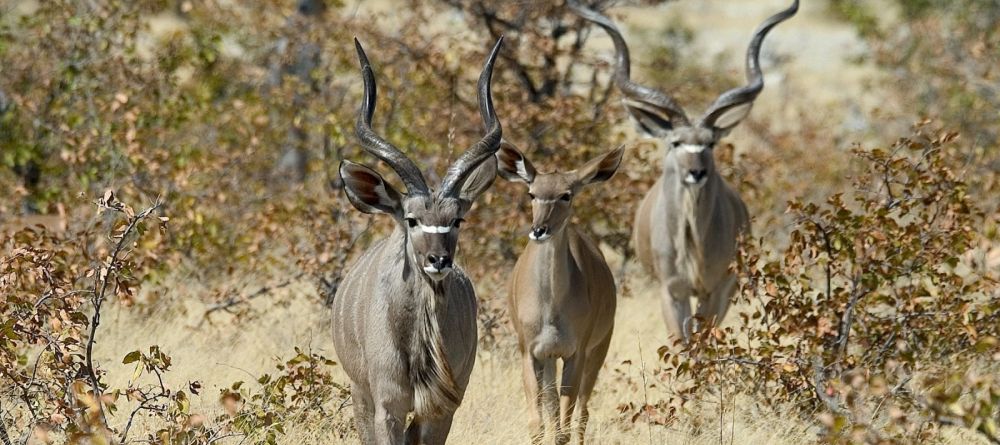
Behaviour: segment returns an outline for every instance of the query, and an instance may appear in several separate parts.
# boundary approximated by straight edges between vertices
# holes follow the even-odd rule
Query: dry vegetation
[[[632,213],[659,169],[658,145],[638,141],[608,82],[609,43],[561,7],[467,0],[377,2],[361,6],[334,1],[0,1],[0,190],[0,386],[0,441],[3,445],[75,442],[232,443],[353,443],[347,380],[335,362],[326,308],[344,266],[389,224],[352,210],[332,173],[340,159],[365,160],[351,132],[361,87],[350,39],[364,40],[380,77],[379,130],[425,167],[436,172],[480,134],[472,85],[487,46],[501,32],[508,38],[493,88],[505,136],[548,165],[574,165],[615,145],[629,143],[621,174],[580,199],[576,217],[602,241],[621,288],[614,341],[591,402],[591,443],[1000,443],[1000,309],[997,187],[1000,169],[997,5],[994,1],[879,1],[888,19],[858,0],[812,2],[764,49],[769,82],[751,118],[716,153],[725,175],[739,187],[754,216],[755,237],[744,244],[740,300],[724,326],[689,348],[668,345],[653,287],[628,257]],[[525,408],[512,332],[504,309],[505,279],[523,243],[529,208],[514,185],[499,180],[471,212],[458,260],[474,279],[480,299],[480,352],[466,399],[456,416],[451,443],[526,443]],[[747,36],[758,19],[748,2],[723,6],[740,17],[734,25],[708,13],[722,1],[627,2],[613,9],[631,36],[637,77],[670,90],[684,103],[703,104],[740,80],[741,39],[724,57],[706,57],[697,44],[714,35],[689,24],[728,26]],[[849,65],[802,66],[815,36],[798,41],[794,33],[849,31],[865,52],[847,54],[873,75],[849,89],[816,81]]]

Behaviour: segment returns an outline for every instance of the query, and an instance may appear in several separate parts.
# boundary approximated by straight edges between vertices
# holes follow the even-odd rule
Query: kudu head
[[[756,30],[749,45],[746,56],[747,85],[726,91],[715,100],[701,118],[692,123],[682,108],[666,93],[633,82],[630,78],[630,59],[628,47],[620,32],[610,18],[594,10],[581,5],[575,0],[568,0],[568,4],[578,15],[600,26],[610,35],[616,50],[616,65],[613,80],[624,96],[624,104],[643,132],[650,136],[663,139],[667,145],[663,169],[674,171],[684,186],[697,188],[704,184],[707,178],[715,173],[713,150],[717,142],[742,121],[749,113],[754,101],[762,90],[764,85],[759,59],[762,42],[769,31],[778,24],[794,15],[798,11],[799,1],[795,0],[791,6],[765,20]]]
[[[473,201],[492,184],[496,174],[496,164],[493,156],[500,144],[502,133],[501,126],[496,116],[491,96],[491,80],[494,63],[503,38],[496,43],[488,57],[479,79],[478,94],[480,113],[486,128],[484,137],[468,149],[449,167],[438,190],[432,191],[417,166],[398,149],[375,133],[371,126],[376,100],[376,86],[373,71],[361,44],[355,38],[355,43],[362,70],[364,85],[364,95],[356,126],[356,133],[364,149],[384,162],[397,173],[406,188],[405,193],[398,191],[371,168],[345,160],[339,169],[347,196],[355,207],[364,213],[384,213],[392,216],[405,234],[405,254],[411,264],[418,265],[424,275],[433,281],[439,281],[451,272],[461,224]]]
[[[606,181],[613,176],[620,164],[624,151],[622,146],[589,161],[579,168],[568,172],[538,173],[530,161],[514,146],[505,140],[496,154],[499,175],[510,181],[522,182],[528,185],[528,194],[531,199],[533,217],[529,239],[538,242],[543,242],[564,229],[572,216],[572,205],[573,199],[583,187],[589,184]]]

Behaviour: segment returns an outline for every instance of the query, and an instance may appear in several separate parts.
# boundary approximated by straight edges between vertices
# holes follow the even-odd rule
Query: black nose
[[[543,236],[548,233],[548,228],[546,224],[542,226],[532,228],[532,234],[535,238],[539,238]]]
[[[690,169],[689,172],[690,176],[696,181],[701,181],[707,174],[707,170],[705,169]]]
[[[434,255],[432,254],[427,257],[428,262],[435,268],[439,270],[443,270],[451,267],[453,263],[451,258],[446,255]]]

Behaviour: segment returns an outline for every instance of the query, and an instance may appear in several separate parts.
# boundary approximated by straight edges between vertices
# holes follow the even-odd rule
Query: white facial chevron
[[[682,144],[681,147],[685,152],[692,153],[699,153],[705,150],[706,146],[705,145],[687,144]]]
[[[420,224],[419,227],[422,232],[432,234],[442,234],[449,233],[453,228],[449,226],[427,226]]]

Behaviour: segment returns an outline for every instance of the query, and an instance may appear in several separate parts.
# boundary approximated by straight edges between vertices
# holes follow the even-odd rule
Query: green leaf
[[[133,363],[141,359],[141,353],[137,350],[135,350],[127,354],[124,358],[122,362],[124,364],[128,364]]]

